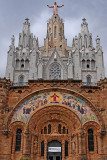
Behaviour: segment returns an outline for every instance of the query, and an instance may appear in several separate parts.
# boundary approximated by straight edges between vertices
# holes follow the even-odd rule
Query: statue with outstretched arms
[[[57,3],[55,1],[53,6],[46,5],[50,8],[53,8],[53,15],[58,15],[58,9],[56,8],[60,8],[64,6],[65,5],[57,5]]]

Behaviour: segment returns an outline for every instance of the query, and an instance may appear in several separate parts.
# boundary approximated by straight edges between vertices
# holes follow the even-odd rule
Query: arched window
[[[87,69],[91,68],[90,67],[90,60],[87,60]]]
[[[21,63],[21,69],[25,68],[24,67],[24,60],[22,58]]]
[[[84,36],[85,42],[85,46],[87,49],[87,35]]]
[[[68,143],[69,142],[65,141],[65,156],[68,156]]]
[[[91,83],[91,77],[89,76],[87,76],[87,84],[90,85]]]
[[[50,67],[49,75],[49,79],[61,79],[61,69],[59,64],[55,63]]]
[[[82,60],[82,69],[85,69],[85,60]]]
[[[43,129],[41,129],[41,134],[43,134]]]
[[[80,50],[82,47],[82,36],[80,36]]]
[[[65,134],[65,127],[63,127],[63,134]]]
[[[21,129],[17,129],[16,134],[16,140],[15,151],[20,151],[21,147],[21,138],[22,130]]]
[[[29,62],[28,58],[25,62],[25,69],[28,69],[29,67]]]
[[[59,124],[58,127],[58,131],[61,135],[61,124]]]
[[[18,58],[16,61],[16,69],[19,69],[19,64],[20,62]]]
[[[94,69],[95,67],[95,61],[93,59],[91,62],[91,68]]]
[[[24,83],[24,76],[22,75],[20,76],[19,77],[19,82],[20,84]]]
[[[42,141],[41,144],[41,156],[44,156],[44,141]]]
[[[60,40],[62,40],[63,35],[62,28],[60,28]],[[60,46],[61,46],[61,45],[60,44]]]
[[[26,47],[27,46],[26,41],[27,43],[27,37],[25,33],[24,35],[23,46]]]
[[[94,141],[93,130],[92,129],[88,129],[88,147],[89,151],[94,151]]]
[[[47,127],[44,127],[44,134],[47,134]]]
[[[48,128],[48,134],[52,133],[51,132],[51,125],[49,123]]]
[[[54,38],[56,38],[57,32],[57,27],[55,25],[54,30]]]

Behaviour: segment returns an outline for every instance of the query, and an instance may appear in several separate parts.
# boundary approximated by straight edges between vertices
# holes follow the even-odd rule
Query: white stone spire
[[[14,34],[11,39],[11,45],[13,45],[14,47],[15,43],[15,39]]]
[[[97,34],[96,41],[96,48],[100,48],[101,47],[100,44],[100,39],[98,35]]]
[[[86,47],[84,48],[93,47],[92,40],[92,35],[89,31],[88,27],[88,23],[87,23],[85,18],[81,20],[83,20],[83,21],[81,25],[81,33],[79,35],[79,47],[81,50],[83,45],[84,46]]]
[[[30,25],[29,20],[30,19],[26,18],[23,26],[23,31],[25,35],[26,33],[26,35],[30,33]]]
[[[30,25],[29,20],[30,19],[26,18],[24,23],[22,33],[19,34],[19,47],[20,45],[24,47],[23,48],[29,47],[31,49],[33,45],[33,35],[30,31]]]
[[[84,32],[85,34],[89,33],[88,27],[88,23],[87,23],[85,18],[82,19],[83,21],[81,25],[81,32]]]

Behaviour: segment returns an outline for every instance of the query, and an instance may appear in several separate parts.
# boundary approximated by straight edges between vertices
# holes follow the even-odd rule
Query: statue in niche
[[[37,153],[38,145],[38,137],[39,136],[35,135],[33,145],[34,143],[34,147],[35,153]]]

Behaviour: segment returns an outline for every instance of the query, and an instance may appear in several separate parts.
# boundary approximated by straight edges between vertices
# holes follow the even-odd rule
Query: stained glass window
[[[55,63],[51,66],[49,73],[49,79],[61,79],[61,69],[59,64]]]
[[[65,134],[65,127],[63,127],[63,134]]]
[[[69,142],[65,141],[65,156],[68,156],[68,143]]]
[[[44,127],[44,134],[47,134],[47,127]]]
[[[44,156],[44,141],[42,141],[41,144],[41,156]]]
[[[54,30],[54,38],[56,38],[57,31],[57,27],[55,25]]]
[[[88,147],[89,151],[94,151],[94,141],[93,130],[92,129],[88,129]]]
[[[61,135],[61,124],[59,124],[58,127],[58,131]]]
[[[16,134],[16,142],[15,151],[20,151],[21,147],[21,138],[22,130],[21,129],[17,129]]]
[[[52,133],[51,132],[51,125],[49,123],[48,128],[48,134]]]

